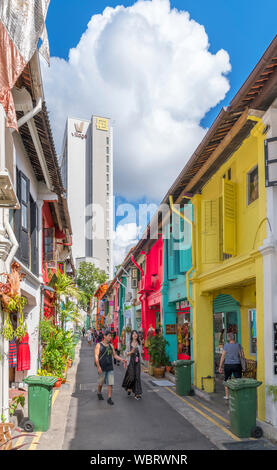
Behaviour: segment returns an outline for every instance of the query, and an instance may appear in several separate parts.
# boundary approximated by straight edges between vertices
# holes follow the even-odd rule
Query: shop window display
[[[190,332],[191,328],[190,321],[190,313],[178,313],[177,318],[177,344],[178,358],[181,359],[190,359],[191,354],[190,347]]]

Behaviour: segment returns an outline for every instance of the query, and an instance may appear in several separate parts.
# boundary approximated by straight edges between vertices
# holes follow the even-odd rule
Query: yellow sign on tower
[[[102,118],[96,118],[96,128],[100,130],[107,131],[108,131],[108,119]]]

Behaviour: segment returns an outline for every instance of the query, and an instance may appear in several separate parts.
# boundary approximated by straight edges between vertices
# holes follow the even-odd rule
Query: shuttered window
[[[17,239],[19,246],[16,255],[20,261],[26,265],[30,270],[30,184],[29,180],[21,171],[17,169],[17,195],[20,205],[20,209],[14,211],[14,223],[15,235]]]
[[[46,263],[53,263],[56,261],[55,250],[55,229],[56,228],[53,227],[49,228],[44,228],[43,231],[43,262]]]
[[[236,190],[234,182],[223,179],[223,242],[223,253],[229,255],[236,256]]]
[[[180,273],[187,272],[192,266],[192,230],[191,225],[182,218],[180,218],[180,227],[182,236],[180,240],[180,248],[179,252],[180,266]],[[182,211],[187,218],[192,221],[193,219],[193,206],[190,202],[189,204],[185,205]]]
[[[30,230],[31,252],[31,271],[36,275],[40,274],[39,273],[39,263],[38,242],[38,234],[37,230],[38,226],[38,208],[36,203],[33,199],[31,195],[30,197]]]
[[[202,204],[202,259],[203,263],[215,263],[220,261],[220,246],[219,213],[219,199],[212,200],[204,200]]]

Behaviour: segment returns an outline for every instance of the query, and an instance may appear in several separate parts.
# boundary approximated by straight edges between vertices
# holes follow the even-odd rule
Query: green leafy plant
[[[74,347],[74,336],[69,332],[64,331],[63,328],[53,324],[50,320],[45,320],[40,321],[40,336],[43,343],[43,350],[41,362],[42,367],[41,371],[45,371],[51,375],[58,377],[62,377],[68,360],[72,355],[72,351]]]
[[[13,416],[15,412],[19,405],[20,406],[23,408],[25,404],[25,396],[22,394],[13,398],[10,404],[9,408],[9,412],[10,416]]]
[[[15,336],[15,332],[14,332],[10,316],[9,312],[7,315],[1,331],[2,336],[8,341],[12,341]]]
[[[151,337],[149,346],[148,351],[150,359],[150,361],[153,365],[155,367],[159,367],[167,365],[168,361],[168,357],[166,353],[166,345],[168,345],[169,344],[163,336],[159,334],[155,334],[157,335]]]

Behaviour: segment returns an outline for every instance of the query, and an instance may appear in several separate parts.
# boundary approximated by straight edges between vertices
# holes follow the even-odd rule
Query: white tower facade
[[[113,226],[113,131],[109,118],[93,116],[90,121],[77,118],[68,117],[64,137],[63,150],[60,163],[63,183],[67,191],[67,198],[73,233],[73,243],[72,250],[77,269],[80,261],[90,261],[107,273],[109,279],[113,279],[113,257],[112,248]]]

